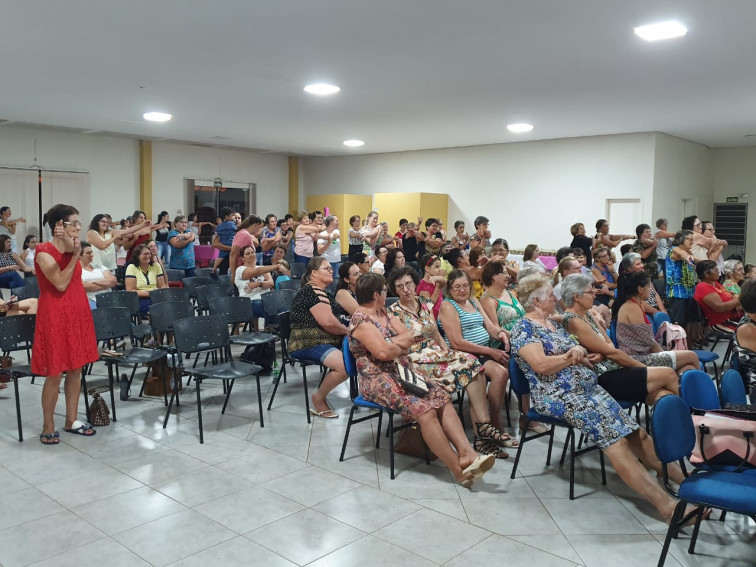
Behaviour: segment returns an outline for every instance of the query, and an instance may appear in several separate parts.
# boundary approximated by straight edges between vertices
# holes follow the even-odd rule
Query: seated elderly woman
[[[699,368],[699,360],[694,352],[685,350],[666,351],[655,341],[652,324],[641,305],[649,295],[652,285],[648,274],[644,271],[639,272],[625,272],[619,279],[616,298],[613,308],[613,314],[617,321],[616,335],[619,349],[647,366],[664,366],[674,369],[680,375],[687,370]]]
[[[623,256],[619,266],[619,273],[620,275],[626,272],[631,271],[637,272],[644,271],[648,273],[648,269],[644,266],[641,255],[635,252],[629,252]],[[643,302],[642,307],[647,314],[652,315],[658,312],[662,312],[667,313],[665,306],[664,308],[663,300],[659,295],[653,285],[649,291],[649,297]],[[649,276],[652,280],[656,278]]]
[[[352,317],[349,330],[350,348],[356,358],[360,390],[364,398],[395,410],[407,420],[417,421],[423,438],[428,446],[448,468],[460,484],[469,488],[473,482],[493,466],[496,458],[492,455],[479,456],[470,444],[459,419],[451,404],[449,393],[434,381],[428,381],[428,393],[424,397],[407,393],[397,381],[399,374],[397,363],[408,368],[413,365],[407,358],[410,349],[416,342],[415,334],[390,312],[385,309],[386,290],[383,276],[377,274],[368,274],[360,277],[357,283],[356,296],[360,307]]]
[[[562,324],[569,334],[577,339],[580,345],[586,348],[589,353],[588,360],[593,364],[595,373],[598,377],[598,384],[616,399],[652,404],[663,395],[679,394],[678,377],[672,368],[662,367],[649,368],[615,347],[603,328],[597,322],[591,313],[595,291],[592,278],[581,274],[571,274],[562,282],[563,300],[566,306]]]
[[[327,394],[348,378],[344,365],[342,353],[339,349],[342,339],[347,333],[347,329],[338,318],[341,309],[326,289],[333,281],[333,269],[324,257],[314,257],[308,261],[305,273],[302,278],[302,286],[293,299],[290,312],[291,332],[288,346],[291,357],[316,361],[330,370],[315,393],[311,397],[313,407],[310,411],[313,416],[330,419],[338,418],[338,414],[329,407],[326,400]]]
[[[557,310],[563,312],[566,306],[562,300],[562,282],[568,275],[581,273],[580,272],[581,265],[577,258],[571,255],[567,255],[560,260],[552,280],[553,292],[557,300]]]
[[[719,282],[719,273],[716,263],[710,260],[704,260],[695,265],[699,281],[695,289],[694,298],[701,308],[706,320],[709,330],[715,332],[734,333],[741,315],[739,296],[734,295]]]
[[[549,318],[556,306],[550,283],[543,277],[535,276],[518,281],[517,293],[528,314],[515,325],[512,334],[512,353],[528,380],[533,408],[541,414],[564,420],[583,433],[603,451],[625,483],[651,503],[665,520],[671,520],[676,503],[646,470],[648,468],[661,474],[661,465],[655,453],[652,440],[598,383],[586,349],[575,343],[564,329]],[[683,481],[682,471],[676,467],[670,470],[670,477],[676,482]]]
[[[725,279],[722,286],[734,296],[741,293],[741,286],[745,278],[745,271],[742,261],[735,259],[729,259],[724,262],[723,270]]]
[[[149,310],[150,300],[149,291],[167,287],[166,279],[156,255],[151,252],[147,245],[143,243],[135,246],[132,253],[131,262],[127,267],[125,275],[125,290],[130,291],[135,291],[139,297],[141,315],[146,315]]]
[[[107,268],[100,266],[93,266],[92,262],[94,255],[94,248],[87,242],[81,242],[81,251],[79,260],[82,268],[81,279],[89,301],[90,309],[96,309],[96,296],[101,293],[109,292],[116,286],[117,282],[116,278]]]
[[[507,365],[510,355],[501,349],[489,347],[490,338],[503,342],[508,340],[506,331],[488,317],[479,302],[471,297],[471,281],[467,273],[459,269],[455,269],[448,276],[446,287],[446,296],[440,310],[439,323],[448,344],[451,348],[476,355],[483,365],[484,372],[490,383],[488,394],[489,410],[491,422],[498,430],[503,430],[501,415],[508,377]]]
[[[452,394],[459,390],[465,390],[468,396],[472,421],[475,427],[474,449],[481,453],[494,455],[500,458],[507,458],[508,454],[501,449],[505,447],[517,447],[518,443],[511,438],[509,434],[496,428],[491,422],[486,397],[486,380],[483,374],[483,367],[474,355],[448,348],[439,331],[433,314],[430,300],[415,295],[415,288],[420,279],[418,274],[411,268],[406,267],[395,270],[389,277],[388,288],[400,299],[390,307],[390,311],[409,329],[413,332],[415,342],[409,349],[408,357],[418,371]]]

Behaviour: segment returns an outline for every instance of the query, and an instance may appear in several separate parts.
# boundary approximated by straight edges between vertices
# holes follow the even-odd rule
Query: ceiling
[[[132,0],[2,1],[0,14],[0,118],[14,124],[65,127],[88,133],[114,133],[147,139],[242,147],[301,155],[349,155],[635,132],[659,131],[714,147],[756,146],[756,0],[376,0]],[[633,35],[634,26],[675,18],[690,29],[683,39],[648,44]],[[340,85],[341,93],[331,97],[315,97],[302,92],[305,84],[324,81]],[[141,114],[152,109],[172,113],[175,119],[165,124],[145,123]],[[504,126],[519,121],[532,122],[536,127],[530,134],[510,134]],[[365,140],[364,148],[349,149],[341,144],[350,137]]]

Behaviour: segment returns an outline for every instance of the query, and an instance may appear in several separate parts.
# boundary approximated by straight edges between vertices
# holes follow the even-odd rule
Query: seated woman
[[[422,397],[406,393],[396,380],[398,376],[397,361],[404,366],[412,366],[407,357],[409,350],[416,342],[414,334],[396,317],[385,309],[386,290],[383,276],[376,274],[366,274],[357,281],[356,294],[360,307],[352,318],[349,330],[350,348],[355,357],[359,376],[359,387],[364,398],[397,411],[407,420],[416,421],[419,425],[422,436],[428,446],[448,468],[458,482],[468,488],[495,464],[494,455],[479,456],[470,444],[446,390],[434,381],[427,381],[429,393]]]
[[[684,350],[666,351],[655,341],[652,324],[641,305],[649,295],[652,286],[649,276],[644,270],[640,272],[627,272],[620,276],[616,298],[613,308],[613,315],[617,321],[616,335],[619,349],[647,366],[665,366],[673,369],[680,375],[687,370],[699,368],[699,361],[695,352]]]
[[[471,420],[475,426],[475,437],[473,446],[475,451],[485,454],[492,454],[502,459],[510,456],[501,448],[506,447],[517,447],[518,443],[511,438],[509,434],[496,428],[491,422],[486,397],[486,380],[483,374],[483,367],[474,355],[449,349],[441,336],[432,313],[432,305],[428,299],[415,296],[415,287],[420,280],[419,275],[410,267],[395,270],[390,276],[388,282],[389,290],[399,297],[399,301],[392,305],[389,309],[405,326],[413,332],[415,342],[409,349],[408,357],[415,369],[452,394],[460,389],[467,392],[470,405]]]
[[[258,266],[256,251],[253,246],[244,246],[241,251],[243,264],[236,268],[234,282],[239,292],[239,296],[249,298],[252,303],[253,315],[257,318],[266,318],[261,297],[264,292],[274,288],[274,282],[270,273],[280,270],[280,264],[273,264],[265,266]],[[255,318],[255,331],[257,322]]]
[[[392,270],[402,268],[406,265],[403,249],[396,247],[391,249],[387,252],[384,268],[384,272],[387,278]]]
[[[741,286],[745,278],[745,270],[741,261],[734,259],[729,259],[724,262],[723,270],[725,279],[722,286],[734,296],[741,294]]]
[[[288,346],[291,357],[315,361],[329,369],[319,388],[311,397],[313,407],[309,412],[315,416],[328,419],[338,418],[338,414],[328,406],[326,399],[328,393],[348,378],[340,349],[342,339],[347,333],[347,329],[338,319],[340,308],[331,295],[325,290],[333,281],[333,269],[324,257],[315,257],[308,261],[305,273],[302,278],[302,286],[293,299],[290,311],[291,323],[291,333]]]
[[[138,294],[140,303],[140,314],[145,315],[149,312],[150,299],[149,292],[154,289],[164,288],[167,287],[166,279],[160,267],[160,263],[150,250],[146,244],[138,244],[133,250],[131,260],[126,270],[125,277],[125,289],[128,291],[133,291]]]
[[[525,315],[525,311],[519,302],[515,293],[508,288],[511,280],[508,270],[501,261],[490,261],[484,267],[482,273],[482,281],[486,291],[480,301],[484,311],[491,321],[496,321],[505,332],[506,340],[491,339],[490,344],[493,348],[503,348],[506,352],[510,349],[509,338],[511,330],[516,322]]]
[[[29,234],[24,238],[23,248],[20,257],[28,268],[31,270],[30,274],[35,275],[34,259],[38,240],[37,236],[33,234]]]
[[[21,315],[24,314],[36,314],[38,306],[38,300],[35,298],[30,298],[18,301],[16,296],[12,296],[9,300],[5,300],[0,297],[0,317]]]
[[[11,251],[12,241],[8,235],[0,235],[0,287],[11,289],[11,288],[22,287],[25,285],[23,279],[18,272],[25,272],[31,274],[31,270],[21,259],[17,254]]]
[[[749,394],[751,404],[756,403],[756,279],[746,279],[741,286],[740,302],[745,315],[740,322],[736,331],[734,347],[739,361],[745,371],[742,373],[746,390]]]
[[[526,246],[523,255],[523,268],[534,267],[540,272],[545,275],[550,273],[540,259],[540,250],[537,244],[530,244]]]
[[[93,266],[92,262],[94,255],[92,246],[87,242],[81,242],[80,264],[82,269],[81,280],[88,297],[90,309],[96,309],[96,295],[106,292],[110,292],[117,284],[115,276],[106,268],[99,266]]]
[[[339,282],[335,296],[336,301],[346,315],[339,318],[348,326],[350,317],[359,307],[355,295],[356,283],[361,274],[360,270],[358,265],[352,262],[343,262],[339,268]]]
[[[741,316],[739,297],[732,294],[719,282],[719,273],[716,263],[710,260],[702,260],[696,266],[696,270],[699,280],[694,293],[694,298],[700,307],[705,317],[708,328],[711,332],[734,333]]]
[[[655,367],[649,368],[615,347],[603,328],[597,322],[591,313],[595,291],[592,278],[581,274],[571,274],[562,282],[563,298],[566,308],[562,324],[569,335],[576,337],[580,345],[588,350],[588,360],[592,363],[600,385],[615,399],[646,403],[651,405],[664,395],[679,394],[678,377],[673,369],[665,367]]]
[[[484,372],[490,383],[488,394],[490,421],[499,431],[503,430],[501,415],[508,377],[507,365],[510,355],[499,349],[489,347],[489,339],[497,339],[502,342],[508,340],[506,331],[497,324],[491,321],[477,300],[471,298],[471,281],[467,273],[459,269],[455,269],[449,274],[446,287],[446,296],[440,310],[439,323],[445,335],[447,343],[451,348],[476,355],[483,366]]]
[[[433,314],[435,319],[438,319],[441,306],[444,297],[443,290],[446,284],[446,277],[442,267],[441,258],[435,255],[424,255],[420,261],[420,266],[423,276],[416,286],[415,292],[419,296],[428,299],[433,307]]]
[[[375,259],[370,268],[371,273],[383,274],[385,271],[385,263],[387,258],[388,250],[386,246],[379,244],[377,244],[375,248]]]
[[[562,299],[562,282],[568,275],[580,273],[581,264],[574,256],[568,255],[560,260],[552,280],[553,292],[557,300],[557,310],[562,313],[566,307]]]
[[[610,307],[617,284],[618,275],[614,270],[610,255],[610,249],[606,247],[596,249],[593,256],[595,262],[591,267],[591,271],[594,277],[596,284],[602,286],[597,289],[596,302]]]
[[[644,271],[648,272],[642,261],[641,255],[635,252],[630,252],[624,255],[620,263],[619,270],[620,275],[628,271],[632,271],[637,272]],[[667,313],[663,303],[663,299],[658,294],[653,284],[649,291],[649,298],[643,302],[642,307],[647,314],[652,315],[658,312],[662,312]]]
[[[528,314],[515,325],[512,334],[512,352],[528,380],[533,407],[541,414],[564,420],[593,440],[608,458],[623,481],[652,504],[667,522],[672,518],[676,503],[645,469],[649,468],[661,475],[661,464],[656,456],[652,440],[598,383],[585,348],[575,343],[563,328],[548,319],[555,307],[555,299],[550,285],[546,279],[536,276],[522,279],[518,282],[517,293]],[[669,469],[671,478],[677,483],[685,477],[677,466]]]

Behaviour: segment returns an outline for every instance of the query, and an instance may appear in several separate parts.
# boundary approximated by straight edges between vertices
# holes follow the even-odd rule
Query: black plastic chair
[[[219,284],[217,285],[204,285],[196,288],[197,308],[198,314],[207,314],[211,303],[219,299],[230,296],[230,287]]]
[[[181,269],[175,269],[165,268],[165,274],[169,282],[180,282],[186,275],[185,270]]]
[[[178,320],[173,323],[174,336],[178,352],[178,369],[195,378],[200,443],[204,443],[202,418],[201,385],[204,380],[222,380],[226,386],[226,394],[221,413],[224,415],[235,380],[254,375],[256,380],[260,421],[260,426],[264,428],[262,400],[259,374],[263,368],[251,363],[233,361],[231,356],[228,327],[225,317],[218,315],[209,315]],[[182,353],[199,353],[212,351],[215,364],[209,366],[186,368],[183,365]],[[178,389],[174,388],[166,413],[163,425],[165,429],[174,401],[178,402]],[[217,351],[218,357],[214,356]]]
[[[132,337],[138,341],[142,341],[146,337],[152,335],[152,330],[150,325],[142,324],[141,319],[139,296],[136,292],[130,291],[115,291],[107,293],[96,294],[95,299],[98,309],[104,308],[123,307],[128,309],[132,322]]]
[[[197,295],[196,291],[199,287],[207,285],[214,285],[218,283],[218,281],[212,278],[208,277],[191,277],[181,279],[184,289],[188,290],[190,296],[192,300],[196,303],[197,299]]]
[[[154,362],[166,356],[166,352],[156,349],[135,347],[118,356],[101,355],[99,360],[105,363],[108,371],[108,382],[110,390],[113,420],[117,421],[114,390],[114,383],[119,374],[118,368],[120,364],[131,365],[133,366],[129,384],[129,388],[139,365]],[[128,338],[132,338],[132,325],[128,309],[124,307],[112,307],[108,308],[98,308],[92,312],[97,343]],[[87,418],[91,422],[87,383],[86,384],[87,367],[82,372],[82,384],[84,393]],[[149,376],[150,368],[148,367],[145,376],[145,381]],[[164,401],[167,405],[167,395],[164,393]],[[164,383],[165,391],[168,389],[168,385]],[[140,392],[141,397],[144,387],[144,383]]]
[[[278,282],[278,290],[289,290],[298,291],[301,286],[301,279],[291,279],[286,281]]]
[[[335,295],[336,291],[337,291],[340,280],[339,276],[335,276],[332,282],[325,289],[333,295]]]
[[[195,272],[195,277],[203,277],[212,278],[212,268],[208,267],[209,268],[196,268],[194,274]]]
[[[241,297],[221,297],[212,302],[209,306],[210,315],[217,315],[225,317],[228,324],[232,326],[232,334],[241,325],[245,325],[251,321],[254,317],[251,301],[247,298]],[[252,345],[257,345],[276,341],[277,337],[273,334],[261,332],[250,332],[237,335],[231,334],[230,339],[231,344],[238,344],[247,346]]]
[[[577,451],[575,445],[575,430],[570,424],[563,420],[539,414],[535,409],[530,408],[527,413],[523,413],[522,397],[530,393],[529,385],[526,377],[512,356],[509,363],[509,369],[510,381],[518,399],[518,403],[521,414],[525,419],[525,423],[522,428],[520,441],[511,475],[511,479],[515,478],[517,468],[525,443],[544,436],[549,436],[549,444],[546,465],[550,465],[554,437],[555,427],[558,426],[567,428],[567,433],[560,461],[560,465],[564,464],[567,450],[570,449],[570,500],[574,500],[574,467],[576,457],[594,450],[599,450],[595,444]],[[548,431],[529,436],[527,434],[530,422],[536,422],[551,426]],[[606,477],[604,456],[603,452],[599,451],[602,480],[602,485],[606,485]]]
[[[306,263],[298,262],[292,262],[290,265],[291,279],[300,279],[304,274],[306,270]]]
[[[291,305],[297,292],[292,290],[271,290],[261,295],[262,306],[266,317],[266,325],[271,321],[275,322],[275,327],[277,327],[278,315],[281,313],[290,311]]]
[[[178,352],[174,344],[164,344],[164,339],[172,335],[174,321],[193,317],[195,314],[194,307],[189,300],[180,302],[164,302],[150,305],[150,314],[153,337],[157,348],[165,351],[171,355],[171,368],[176,368],[176,356]]]
[[[282,362],[278,372],[274,380],[274,388],[267,409],[270,410],[278,388],[282,374],[286,382],[286,364],[300,364],[302,372],[307,420],[309,424],[311,422],[308,390],[306,374],[306,367],[311,366],[317,366],[322,368],[320,382],[324,379],[327,369],[323,368],[319,363],[311,360],[303,359],[298,359],[290,356],[288,352],[288,341],[291,333],[290,318],[290,313],[288,311],[278,314],[279,335],[281,339]]]
[[[19,315],[0,318],[0,351],[6,356],[13,352],[27,350],[27,356],[33,342],[35,329],[36,315]],[[14,365],[9,368],[0,369],[0,374],[8,375],[13,379],[19,442],[23,441],[20,401],[18,385],[18,378],[33,376],[30,365]]]
[[[31,280],[23,286],[14,288],[11,289],[11,296],[17,296],[19,300],[29,299],[34,298],[39,298],[40,294],[38,284],[36,278],[33,280]]]
[[[172,288],[167,288],[154,289],[150,291],[150,301],[151,305],[164,302],[174,302],[191,301],[190,293],[188,289],[181,287],[176,287]]]

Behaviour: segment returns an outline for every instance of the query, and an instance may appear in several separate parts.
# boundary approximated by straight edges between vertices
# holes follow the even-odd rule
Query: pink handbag
[[[692,418],[696,431],[696,444],[689,461],[695,465],[702,464],[735,466],[741,468],[756,468],[756,413],[728,410],[707,411],[693,410]]]

